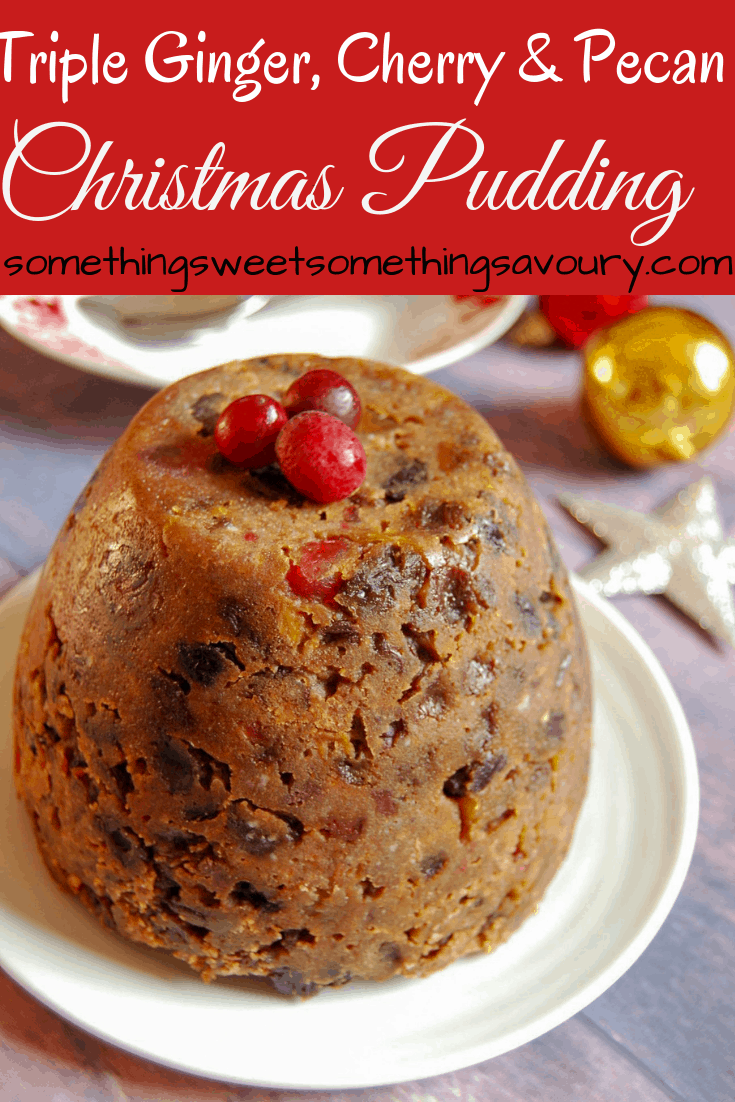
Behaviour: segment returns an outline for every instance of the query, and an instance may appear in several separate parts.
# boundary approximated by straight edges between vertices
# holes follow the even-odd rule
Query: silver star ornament
[[[572,494],[560,495],[559,500],[572,516],[609,546],[580,573],[593,589],[607,597],[623,594],[662,594],[707,632],[735,647],[735,609],[730,587],[735,584],[735,538],[724,538],[712,480],[705,477],[681,491],[651,514],[642,514],[616,505],[589,501]]]

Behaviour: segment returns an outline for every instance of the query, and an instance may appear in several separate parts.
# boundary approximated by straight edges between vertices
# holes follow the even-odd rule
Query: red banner
[[[672,16],[671,2],[619,3],[605,13],[579,2],[453,8],[445,3],[377,2],[358,10],[342,4],[252,6],[130,3],[123,12],[86,3],[69,8],[43,2],[6,11],[0,31],[4,93],[0,110],[0,162],[3,166],[1,288],[5,292],[337,292],[726,292],[733,289],[731,5],[689,5]]]

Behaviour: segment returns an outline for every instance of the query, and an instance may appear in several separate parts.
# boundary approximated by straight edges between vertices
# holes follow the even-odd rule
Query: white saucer
[[[305,1001],[283,999],[252,980],[227,980],[204,986],[184,965],[154,951],[130,945],[104,929],[50,879],[38,855],[27,818],[13,794],[9,719],[14,658],[34,582],[27,578],[0,604],[0,964],[20,983],[44,1003],[92,1033],[144,1056],[196,1074],[253,1085],[324,1089],[372,1086],[437,1075],[499,1055],[546,1032],[593,1001],[629,968],[652,939],[671,908],[684,879],[694,845],[698,813],[698,784],[694,751],[684,714],[658,661],[625,619],[580,582],[575,585],[593,659],[596,705],[590,786],[570,852],[535,915],[494,955],[466,959],[425,980],[397,980],[381,985],[354,983]]]
[[[446,366],[497,340],[520,317],[529,296],[506,296],[483,308],[469,300],[455,301],[453,296],[295,296],[247,297],[230,309],[190,318],[148,320],[145,324],[131,324],[119,307],[120,296],[0,296],[0,324],[15,337],[46,355],[91,372],[127,381],[158,386],[223,362],[270,354],[311,352],[329,356],[352,356],[375,359],[405,367],[420,374]],[[178,296],[178,303],[200,301],[198,296]]]

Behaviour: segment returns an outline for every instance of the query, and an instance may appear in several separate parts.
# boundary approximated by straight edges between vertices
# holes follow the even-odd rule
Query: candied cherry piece
[[[612,323],[619,318],[636,313],[648,305],[647,295],[595,296],[552,295],[539,297],[540,309],[556,333],[567,346],[579,349],[593,332]]]
[[[321,601],[326,604],[331,604],[343,581],[342,575],[339,571],[331,572],[337,561],[350,546],[349,540],[337,537],[307,543],[303,546],[298,563],[292,563],[287,574],[287,580],[292,592],[299,596]]]
[[[276,443],[276,454],[284,475],[294,487],[307,497],[317,502],[326,503],[344,499],[354,492],[363,481],[366,471],[366,456],[361,443],[350,427],[331,415],[317,411],[308,411],[295,415],[281,430]]]
[[[215,441],[220,452],[231,462],[237,465],[250,468],[262,467],[275,461],[275,442],[282,428],[287,422],[287,415],[281,404],[267,395],[253,394],[238,399],[228,405],[218,418],[214,433]]]
[[[314,410],[326,413],[340,420],[351,428],[355,428],[361,416],[361,401],[356,391],[348,381],[338,373],[328,369],[316,369],[308,372],[293,382],[285,394],[283,404],[289,416],[310,410]]]

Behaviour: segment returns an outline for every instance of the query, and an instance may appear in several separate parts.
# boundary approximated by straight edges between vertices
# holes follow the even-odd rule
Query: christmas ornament
[[[580,348],[592,333],[620,318],[641,311],[647,304],[648,300],[646,295],[600,296],[556,296],[539,296],[539,304],[542,312],[556,333],[567,346],[574,348]]]
[[[571,494],[560,495],[559,500],[572,516],[609,546],[580,575],[600,594],[610,597],[620,594],[662,594],[710,634],[735,647],[735,610],[730,586],[735,584],[735,538],[724,539],[712,481],[706,476],[683,490],[650,514],[642,514],[616,505],[589,501]]]
[[[735,398],[735,363],[733,351],[723,334],[711,322],[689,311],[659,306],[625,319],[592,336],[584,351],[584,408],[589,421],[612,453],[632,466],[642,468],[694,458],[718,436],[730,418]]]

